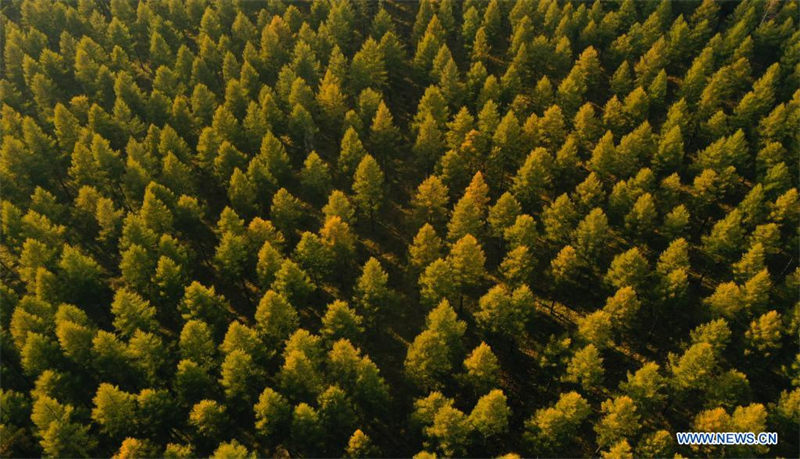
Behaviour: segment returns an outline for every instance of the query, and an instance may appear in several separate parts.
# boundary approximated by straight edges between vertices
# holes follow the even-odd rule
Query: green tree
[[[490,289],[488,293],[481,297],[479,301],[479,310],[475,312],[475,318],[480,328],[486,333],[503,335],[511,339],[517,339],[523,334],[527,320],[533,307],[533,296],[528,287],[523,285],[512,292],[509,288],[501,284]]]
[[[381,209],[384,197],[384,174],[377,162],[368,153],[360,162],[355,172],[353,180],[353,185],[354,199],[361,212],[368,216],[373,225],[376,213]]]
[[[205,399],[195,404],[192,408],[189,417],[189,424],[203,437],[213,440],[220,435],[227,421],[226,414],[226,410],[224,406],[215,401]]]
[[[383,269],[379,261],[372,256],[363,266],[361,275],[358,279],[355,289],[354,301],[368,321],[373,321],[380,315],[386,311],[387,303],[390,299],[391,292],[388,286],[388,275]]]
[[[364,332],[363,319],[356,311],[348,306],[346,302],[340,300],[336,300],[328,305],[327,310],[322,320],[322,327],[320,331],[323,337],[332,342],[342,339],[346,339],[357,342]]]
[[[598,435],[598,444],[602,446],[608,446],[612,445],[618,441],[632,436],[636,434],[640,428],[639,422],[640,418],[634,401],[629,397],[624,395],[604,401],[601,406],[603,416],[594,429]]]
[[[346,130],[342,139],[338,161],[338,167],[341,173],[347,177],[351,177],[355,172],[360,163],[367,153],[362,143],[356,130],[351,127]]]
[[[664,393],[667,383],[666,378],[660,374],[660,368],[658,364],[653,362],[649,362],[644,364],[641,368],[634,373],[628,372],[626,381],[620,383],[620,388],[644,411],[657,408],[663,403],[666,398]]]
[[[220,371],[221,377],[219,381],[224,390],[225,395],[228,399],[249,401],[250,398],[257,385],[256,381],[262,376],[260,369],[253,363],[253,356],[242,350],[236,349],[227,354],[220,367]]]
[[[393,116],[386,105],[382,100],[370,126],[369,139],[370,151],[374,151],[385,164],[386,159],[393,158],[396,147],[400,139],[400,133],[397,127],[395,126]]]
[[[549,186],[552,176],[552,166],[553,160],[549,153],[543,148],[536,148],[529,155],[515,177],[512,189],[516,198],[520,200],[523,205],[527,209],[537,208],[541,199],[542,195]]]
[[[480,245],[473,235],[468,234],[463,237],[454,243],[446,260],[450,267],[455,282],[459,289],[467,289],[473,287],[478,286],[486,273],[485,268],[485,264],[486,258]]]
[[[468,416],[459,410],[450,406],[444,406],[438,410],[433,418],[433,424],[425,429],[425,435],[434,440],[437,445],[439,450],[445,455],[454,455],[463,454],[469,443],[469,436],[472,430]]]
[[[558,450],[572,443],[581,425],[591,412],[590,404],[578,393],[573,391],[560,394],[559,399],[554,406],[537,410],[534,416],[525,421],[525,438],[539,450],[545,452]]]
[[[441,387],[443,383],[442,379],[452,370],[452,363],[450,357],[450,351],[446,339],[441,333],[428,329],[418,335],[408,349],[404,365],[406,374],[421,390],[428,390]]]
[[[202,320],[218,329],[228,313],[228,307],[224,298],[217,295],[214,287],[206,287],[196,281],[186,287],[183,298],[179,306],[181,311],[182,317],[186,320],[195,319]]]
[[[296,311],[284,296],[270,289],[261,299],[256,310],[255,315],[257,326],[262,335],[270,342],[277,345],[286,339],[298,328],[299,322],[298,316]]]
[[[490,438],[499,436],[507,432],[509,427],[509,419],[511,411],[507,403],[507,398],[502,390],[494,389],[479,399],[469,416],[469,420],[475,430],[481,434],[484,438]]]
[[[409,258],[412,265],[417,269],[421,269],[427,266],[441,256],[442,248],[442,240],[436,233],[435,229],[428,222],[420,228],[420,229],[409,247]]]
[[[340,218],[345,223],[351,226],[355,225],[355,210],[350,202],[349,198],[342,192],[338,190],[335,190],[330,193],[327,204],[322,209],[326,219],[335,216]]]
[[[497,200],[495,204],[489,210],[487,219],[491,228],[493,235],[498,236],[502,236],[507,228],[511,226],[515,223],[516,218],[520,215],[522,210],[520,205],[515,196],[508,192],[504,192]]]
[[[280,267],[275,275],[275,279],[270,286],[270,288],[285,297],[289,304],[303,304],[315,289],[317,287],[311,281],[307,273],[295,262],[287,258],[282,262]]]
[[[131,432],[131,425],[130,420],[134,418],[137,405],[135,395],[122,391],[117,387],[107,383],[103,383],[98,388],[93,401],[95,407],[92,411],[92,419],[102,426],[103,432],[114,438],[119,438]]]
[[[75,408],[68,404],[62,404],[49,396],[41,396],[34,401],[31,414],[31,420],[37,429],[37,434],[40,438],[39,443],[45,453],[53,455],[78,455],[89,454],[96,446],[98,442],[89,434],[89,426],[81,425],[74,417]]]
[[[465,378],[477,393],[481,393],[485,392],[491,388],[496,387],[499,381],[499,377],[500,365],[490,346],[484,342],[477,346],[464,361],[464,366],[467,372]]]
[[[373,444],[370,438],[360,429],[356,429],[356,430],[349,439],[345,453],[347,457],[354,458],[375,456],[378,451],[376,447]]]
[[[322,441],[323,432],[323,428],[320,422],[319,413],[309,405],[305,403],[301,403],[295,406],[291,423],[291,439],[293,444],[302,451],[309,452],[314,451]]]
[[[574,353],[568,364],[566,373],[563,379],[568,382],[579,383],[585,389],[591,389],[599,385],[604,375],[603,359],[601,358],[598,349],[592,344],[590,344]]]
[[[284,188],[282,188],[273,196],[270,208],[270,216],[276,227],[283,233],[287,235],[292,235],[303,217],[305,213],[303,203]]]
[[[185,359],[188,359],[205,366],[209,367],[215,362],[216,352],[216,346],[213,339],[212,331],[208,325],[204,322],[199,320],[189,320],[184,325],[180,335],[179,346],[180,356]]]
[[[331,176],[327,164],[321,159],[317,153],[312,151],[305,160],[303,169],[300,174],[301,183],[308,194],[311,201],[319,201],[329,193],[331,185]]]
[[[260,395],[257,402],[254,407],[256,421],[255,426],[256,430],[262,435],[271,443],[275,443],[284,437],[288,428],[292,413],[291,407],[285,397],[267,386]]]

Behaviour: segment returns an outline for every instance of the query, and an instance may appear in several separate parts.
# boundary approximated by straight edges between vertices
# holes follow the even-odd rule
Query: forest
[[[0,457],[415,457],[800,457],[800,195],[800,1],[367,0],[4,0],[0,5],[3,43],[0,88]],[[680,445],[676,432],[777,432],[776,445]]]

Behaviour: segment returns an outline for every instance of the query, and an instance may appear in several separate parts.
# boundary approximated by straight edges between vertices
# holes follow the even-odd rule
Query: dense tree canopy
[[[796,1],[421,0],[417,2],[349,0],[132,0],[92,1],[11,0],[0,3],[3,39],[0,105],[0,456],[113,457],[561,456],[568,457],[798,456],[800,280],[798,265],[800,126],[800,3]],[[676,444],[674,432],[687,430],[779,432],[779,445],[695,448]]]

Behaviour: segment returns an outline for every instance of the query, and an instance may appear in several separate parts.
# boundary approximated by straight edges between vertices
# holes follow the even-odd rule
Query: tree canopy
[[[798,456],[798,288],[800,44],[799,1],[469,0],[370,1],[114,0],[110,2],[15,0],[0,5],[3,40],[0,88],[0,457],[585,457]],[[778,432],[780,444],[695,447],[676,444],[673,432],[688,430]]]

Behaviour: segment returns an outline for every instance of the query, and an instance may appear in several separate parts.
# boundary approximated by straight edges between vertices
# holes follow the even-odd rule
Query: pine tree
[[[507,432],[509,428],[509,419],[511,411],[507,403],[507,398],[501,389],[494,389],[479,399],[469,416],[469,420],[475,430],[481,434],[484,438],[495,438]]]
[[[394,123],[393,117],[385,103],[381,102],[370,126],[369,139],[370,150],[374,152],[378,155],[382,162],[395,157],[396,146],[400,138],[400,134]]]
[[[448,211],[447,207],[449,202],[448,187],[442,183],[441,179],[435,175],[431,175],[420,184],[412,200],[411,204],[417,221],[432,224],[430,225],[441,226],[444,222],[447,216]]]
[[[368,38],[363,44],[361,48],[355,55],[352,60],[350,71],[350,82],[352,93],[358,93],[363,89],[369,87],[380,90],[386,85],[387,79],[387,74],[384,61],[384,57],[377,42],[373,38]]]
[[[484,342],[477,346],[464,361],[464,366],[467,371],[465,377],[476,392],[482,393],[491,388],[496,386],[499,380],[498,373],[500,369],[500,365],[497,358],[492,351],[491,347]]]
[[[303,169],[300,174],[301,183],[308,192],[312,201],[318,201],[329,193],[331,185],[331,176],[327,165],[319,156],[316,152],[312,151],[305,160]]]
[[[296,311],[288,302],[285,297],[270,289],[261,299],[255,313],[255,317],[259,330],[266,339],[273,343],[280,343],[291,335],[297,328],[299,323]]]
[[[386,302],[390,299],[390,291],[388,287],[388,275],[383,269],[379,261],[374,258],[370,258],[363,267],[361,276],[358,279],[355,291],[355,304],[358,305],[362,313],[368,320],[373,321],[381,314],[385,312],[387,306]]]
[[[442,255],[442,239],[437,235],[435,230],[431,224],[427,223],[420,228],[420,229],[409,248],[409,255],[410,261],[415,268],[422,269],[437,259]]]
[[[384,196],[383,185],[384,187],[384,175],[380,167],[373,157],[367,154],[360,162],[355,172],[353,182],[354,199],[361,212],[368,216],[370,221],[374,223],[376,213],[380,210]]]

